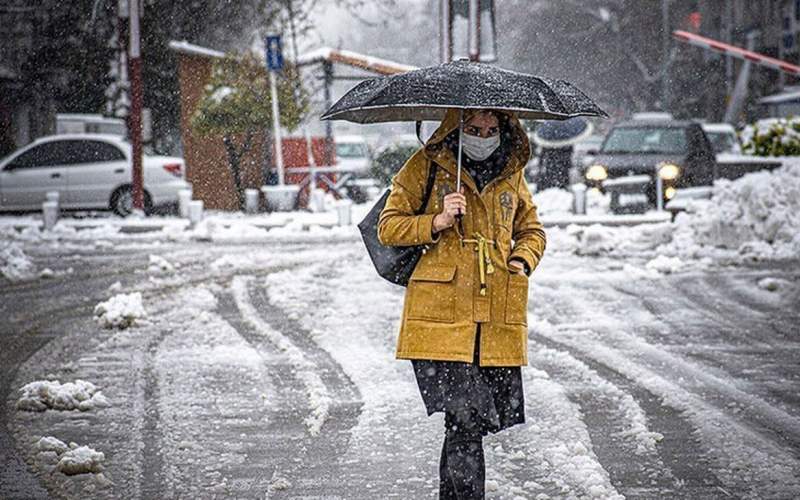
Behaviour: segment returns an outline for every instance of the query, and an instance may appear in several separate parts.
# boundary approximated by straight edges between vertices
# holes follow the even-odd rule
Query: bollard
[[[340,226],[351,225],[351,215],[352,201],[348,199],[343,199],[338,201],[336,205],[338,220],[338,225]]]
[[[192,194],[192,189],[182,189],[178,191],[179,212],[180,218],[189,218],[189,203],[191,202]]]
[[[58,204],[60,203],[60,192],[58,191],[48,191],[46,194],[46,201],[52,201]]]
[[[312,212],[321,212],[325,211],[325,198],[326,192],[321,188],[312,188],[310,194],[309,207]]]
[[[656,193],[657,211],[659,212],[663,211],[663,181],[659,173],[658,168],[655,173],[656,179]]]
[[[245,212],[248,214],[254,214],[258,212],[259,204],[259,191],[255,189],[245,189]]]
[[[59,207],[57,202],[53,201],[46,201],[42,203],[43,217],[43,222],[44,230],[52,230],[58,221],[59,215]]]
[[[586,209],[587,189],[585,184],[581,183],[577,183],[570,186],[573,193],[573,205],[572,209],[574,214],[585,215],[586,213]]]
[[[203,219],[203,200],[194,200],[189,203],[188,208],[189,219],[192,226],[194,226],[198,223]]]

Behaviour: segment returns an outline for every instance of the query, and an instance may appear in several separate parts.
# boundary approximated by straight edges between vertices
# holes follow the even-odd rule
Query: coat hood
[[[449,170],[452,169],[452,173],[456,174],[456,157],[443,143],[444,139],[453,131],[459,128],[459,109],[452,108],[447,110],[444,118],[436,130],[423,147],[425,155]],[[502,114],[507,118],[511,129],[512,139],[512,146],[509,153],[510,157],[500,176],[508,176],[525,167],[530,159],[531,150],[528,136],[515,114],[506,111],[492,110],[498,113]],[[480,109],[464,109],[464,123],[468,122]]]

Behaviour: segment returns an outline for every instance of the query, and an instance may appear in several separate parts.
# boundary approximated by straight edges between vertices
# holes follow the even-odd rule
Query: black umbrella
[[[460,188],[461,155],[460,151],[464,109],[492,109],[514,112],[518,118],[562,120],[578,116],[609,116],[580,90],[564,80],[549,79],[502,69],[491,65],[460,60],[414,70],[404,73],[367,79],[355,86],[322,115],[321,120],[341,119],[357,123],[372,123],[398,121],[442,120],[448,108],[462,109],[462,117],[460,129],[456,193]]]
[[[548,148],[561,148],[573,145],[591,134],[593,130],[593,125],[588,121],[581,117],[576,117],[561,121],[548,120],[537,125],[533,138],[534,142],[543,147]]]
[[[561,120],[577,116],[609,116],[582,92],[571,84],[562,80],[544,78],[502,69],[488,64],[459,60],[453,62],[422,68],[399,74],[368,79],[356,85],[323,114],[321,120],[340,119],[358,123],[405,121],[442,120],[447,108],[474,109],[488,108],[515,112],[519,119],[552,119]]]

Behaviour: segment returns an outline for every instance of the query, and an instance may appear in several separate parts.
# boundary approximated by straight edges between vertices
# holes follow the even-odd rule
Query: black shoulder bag
[[[396,246],[386,246],[380,243],[377,232],[377,227],[380,215],[385,205],[391,189],[387,189],[358,226],[370,257],[379,275],[390,282],[403,286],[407,286],[410,277],[426,245]],[[420,207],[415,211],[415,215],[420,215],[425,212],[432,190],[436,173],[436,163],[429,160],[429,165],[427,182]]]

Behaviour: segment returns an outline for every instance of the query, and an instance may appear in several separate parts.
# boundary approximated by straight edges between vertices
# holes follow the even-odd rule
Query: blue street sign
[[[266,37],[265,41],[266,53],[267,68],[272,71],[280,71],[283,67],[283,62],[281,38],[281,35],[272,35]]]

